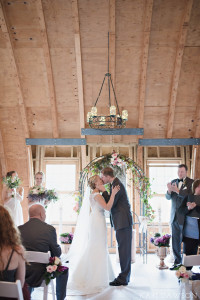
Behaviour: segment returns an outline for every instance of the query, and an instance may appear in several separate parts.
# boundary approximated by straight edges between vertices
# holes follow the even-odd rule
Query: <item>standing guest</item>
[[[112,286],[128,285],[130,280],[131,268],[131,255],[132,233],[132,227],[133,223],[130,205],[125,187],[117,177],[114,177],[113,168],[107,167],[102,170],[101,175],[104,184],[110,183],[111,187],[111,191],[116,187],[114,186],[119,186],[120,188],[119,192],[115,195],[114,202],[111,209],[111,224],[114,228],[116,232],[116,237],[118,245],[119,256],[121,271],[117,278],[109,284]],[[104,186],[99,186],[99,190],[103,192],[102,195],[108,203],[110,197],[106,190]]]
[[[21,243],[19,231],[15,226],[13,221],[8,211],[0,204],[0,281],[16,282],[16,280],[20,280],[22,288],[24,286],[25,278],[25,268],[24,249]]]
[[[23,215],[22,208],[20,202],[22,202],[24,195],[24,191],[23,187],[20,187],[19,184],[20,180],[16,171],[11,171],[7,173],[5,179],[4,177],[4,182],[2,192],[2,197],[3,203],[5,208],[8,209],[11,215],[16,226],[22,225],[24,223],[23,219]],[[10,187],[12,186],[13,188]]]
[[[192,193],[192,184],[194,180],[187,177],[187,173],[188,167],[184,164],[180,164],[178,167],[178,179],[174,179],[169,183],[167,185],[168,190],[165,196],[167,200],[171,200],[172,205],[171,206],[171,214],[170,219],[172,235],[172,246],[174,258],[174,263],[170,270],[174,270],[177,266],[177,265],[181,264],[182,259],[181,256],[182,230],[183,232],[184,216],[180,214],[178,210],[181,205],[184,198],[186,196]]]
[[[189,255],[197,255],[199,242],[200,242],[200,179],[198,179],[194,181],[192,188],[192,195],[189,195],[185,197],[179,209],[179,213],[186,217],[185,218],[185,219],[183,231],[183,250],[184,254]],[[192,267],[187,268],[191,270]]]
[[[35,185],[29,189],[28,200],[28,204],[31,205],[35,203],[39,203],[44,204],[46,197],[45,192],[46,190],[44,186],[45,174],[41,171],[40,171],[36,173],[34,178],[35,182]]]
[[[57,256],[58,258],[61,254],[61,249],[57,242],[57,238],[56,231],[54,227],[50,225],[45,223],[46,216],[46,212],[44,207],[40,204],[33,204],[29,209],[29,221],[23,225],[18,227],[21,233],[22,242],[27,251],[47,252],[50,251],[52,257]],[[26,270],[26,282],[29,286],[30,293],[35,287],[39,287],[44,279],[44,274],[46,270],[46,264],[35,263],[31,263],[31,265],[27,265]],[[64,300],[66,294],[66,290],[68,275],[67,271],[56,278],[56,292],[57,300]]]

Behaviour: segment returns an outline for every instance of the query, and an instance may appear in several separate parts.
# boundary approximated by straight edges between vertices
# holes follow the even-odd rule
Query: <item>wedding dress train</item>
[[[107,238],[106,223],[104,213],[104,209],[96,202],[94,198],[99,193],[94,193],[89,196],[90,207],[91,207],[89,214],[88,232],[86,236],[85,245],[82,245],[82,249],[80,249],[79,254],[73,256],[73,247],[71,249],[71,256],[69,255],[69,277],[67,286],[68,294],[73,295],[84,295],[91,294],[99,292],[108,287],[110,281],[111,281],[115,278],[110,259],[108,251],[107,242]],[[74,238],[77,239],[76,232]]]

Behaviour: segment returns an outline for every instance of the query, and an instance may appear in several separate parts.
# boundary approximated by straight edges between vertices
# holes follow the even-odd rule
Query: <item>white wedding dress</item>
[[[114,274],[111,263],[108,251],[107,242],[107,236],[106,223],[104,214],[104,210],[95,200],[95,196],[99,193],[94,193],[89,196],[90,207],[88,229],[88,234],[86,235],[85,246],[81,250],[77,252],[77,255],[69,255],[69,277],[67,286],[68,294],[71,295],[86,295],[100,292],[109,286],[109,281],[115,280]],[[75,253],[77,249],[73,250],[73,246],[70,251]],[[76,238],[76,230],[75,232],[74,238]]]
[[[18,226],[24,224],[23,218],[23,214],[21,205],[20,203],[23,199],[23,194],[22,196],[14,189],[15,190],[14,195],[14,197],[12,197],[12,193],[9,193],[9,199],[4,205],[4,206],[9,212],[16,226]]]

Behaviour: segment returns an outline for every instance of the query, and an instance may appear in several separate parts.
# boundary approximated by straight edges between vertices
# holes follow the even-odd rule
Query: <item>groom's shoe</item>
[[[125,283],[122,283],[120,282],[116,279],[108,284],[111,286],[126,286],[129,284]]]

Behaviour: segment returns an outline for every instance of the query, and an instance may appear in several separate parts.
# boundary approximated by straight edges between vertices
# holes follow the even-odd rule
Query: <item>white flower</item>
[[[32,192],[32,194],[38,194],[38,193],[37,189],[33,189]]]
[[[179,270],[181,273],[185,273],[186,272],[186,268],[183,266],[182,265],[179,269]]]
[[[57,257],[55,257],[54,264],[57,265],[61,263],[61,260]]]

